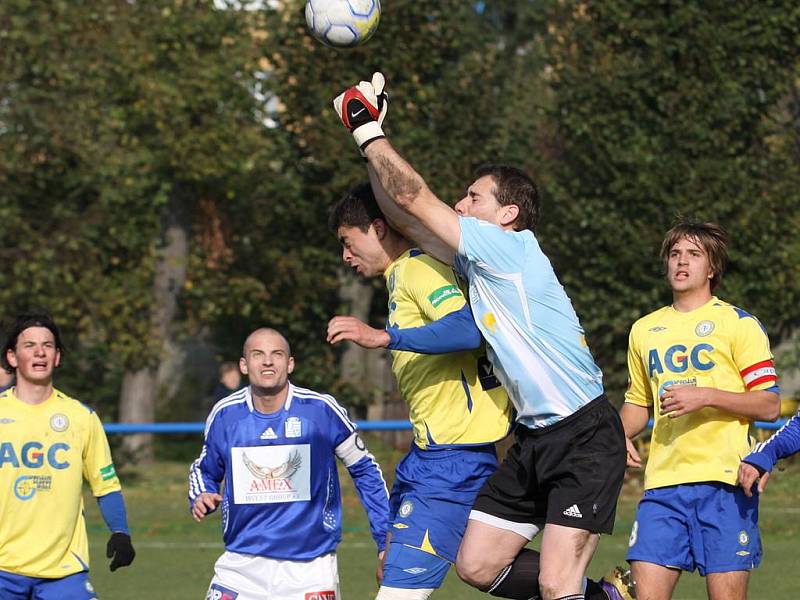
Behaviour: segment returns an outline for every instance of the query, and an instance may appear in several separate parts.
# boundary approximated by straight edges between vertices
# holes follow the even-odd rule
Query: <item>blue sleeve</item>
[[[97,498],[99,509],[108,528],[111,532],[121,532],[130,535],[127,520],[126,508],[123,497],[121,492],[116,491]]]
[[[388,491],[379,466],[347,415],[347,411],[331,396],[327,396],[326,406],[328,413],[328,430],[334,445],[334,453],[347,469],[354,483],[361,502],[367,514],[371,532],[379,551],[384,549],[388,522]]]
[[[220,449],[224,444],[224,427],[220,426],[221,420],[219,414],[212,413],[207,424],[203,447],[200,455],[190,466],[188,496],[190,508],[198,496],[202,493],[219,493],[225,474],[225,467],[224,452]]]
[[[800,412],[797,413],[776,433],[764,442],[757,444],[754,451],[743,459],[744,462],[754,465],[764,472],[770,472],[779,459],[790,456],[800,451]]]
[[[392,350],[410,351],[425,354],[438,354],[475,349],[479,347],[481,342],[481,335],[476,325],[469,305],[465,304],[461,309],[454,311],[439,319],[425,326],[401,329],[396,327],[386,327],[390,337],[390,342],[387,347]]]
[[[371,533],[379,552],[385,548],[386,538],[389,525],[389,499],[388,492],[379,467],[373,456],[369,453],[357,462],[347,467],[368,517]]]

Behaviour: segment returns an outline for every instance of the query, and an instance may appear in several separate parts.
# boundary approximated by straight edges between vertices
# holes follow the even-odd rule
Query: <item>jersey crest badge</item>
[[[69,427],[69,420],[66,415],[61,413],[57,413],[52,415],[50,419],[50,428],[57,432],[62,432],[66,431]]]
[[[695,329],[695,332],[698,337],[704,337],[710,335],[714,331],[715,327],[714,322],[707,320],[703,320],[698,323]]]
[[[286,421],[284,426],[285,432],[285,437],[290,438],[296,438],[301,437],[302,433],[302,429],[301,420],[297,417],[289,417]]]

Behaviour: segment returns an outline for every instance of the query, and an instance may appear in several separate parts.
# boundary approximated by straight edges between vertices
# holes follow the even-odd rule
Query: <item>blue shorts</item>
[[[484,482],[498,468],[494,444],[474,447],[453,449],[448,448],[422,450],[415,446],[397,467],[395,483],[389,500],[391,543],[384,565],[383,585],[405,589],[436,588],[440,586],[450,566],[455,560],[473,503]]]
[[[75,600],[97,600],[96,595],[88,577],[88,572],[84,571],[61,578],[55,579],[38,578],[20,575],[0,570],[0,597],[4,600],[62,600],[66,599]]]
[[[712,482],[687,484],[647,490],[639,504],[629,543],[628,561],[643,561],[692,572],[696,569],[702,574],[752,570],[760,564],[762,552],[758,525],[758,496],[747,498],[741,488],[723,483]]]

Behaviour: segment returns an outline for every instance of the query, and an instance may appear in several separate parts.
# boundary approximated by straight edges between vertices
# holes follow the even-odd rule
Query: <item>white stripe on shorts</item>
[[[538,525],[530,523],[520,523],[506,520],[480,511],[472,510],[469,515],[469,519],[484,523],[493,527],[510,531],[518,534],[529,540],[533,539],[542,528]]]

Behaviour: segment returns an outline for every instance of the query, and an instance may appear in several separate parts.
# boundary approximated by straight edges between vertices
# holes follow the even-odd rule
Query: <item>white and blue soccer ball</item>
[[[305,7],[305,16],[308,27],[313,36],[326,45],[343,48],[355,46],[366,42],[374,33],[378,25],[381,11],[380,0],[307,0]]]

